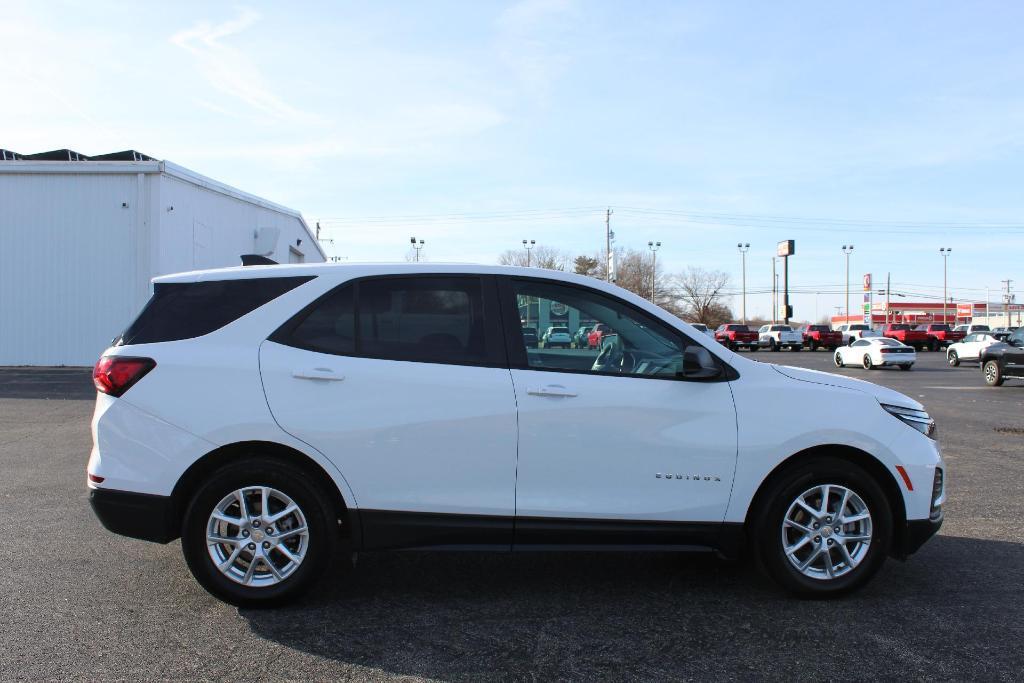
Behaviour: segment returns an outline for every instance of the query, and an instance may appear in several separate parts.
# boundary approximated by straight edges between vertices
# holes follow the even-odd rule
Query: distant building
[[[984,302],[968,303],[947,303],[944,309],[943,301],[914,302],[895,298],[891,300],[887,307],[884,301],[880,302],[876,298],[871,307],[871,324],[876,327],[891,323],[928,324],[945,322],[952,326],[959,324],[988,324],[993,327],[1007,325],[1007,313],[1009,313],[1009,325],[1020,325],[1024,309],[1024,305],[991,302],[986,306]],[[852,310],[848,319],[843,314],[830,317],[833,329],[845,323],[865,323],[864,316]]]
[[[260,253],[278,262],[323,262],[325,255],[300,213],[233,188],[166,161],[160,161],[133,150],[90,157],[67,149],[28,155],[0,149],[0,365],[90,365],[149,299],[151,277],[180,271],[238,265],[240,254]]]

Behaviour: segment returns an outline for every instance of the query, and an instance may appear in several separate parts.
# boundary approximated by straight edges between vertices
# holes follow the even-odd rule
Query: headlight
[[[936,431],[935,423],[926,411],[885,404],[880,404],[882,408],[895,417],[914,429],[933,439]]]

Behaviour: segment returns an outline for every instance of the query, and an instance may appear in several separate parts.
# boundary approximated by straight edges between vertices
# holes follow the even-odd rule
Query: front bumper
[[[90,489],[90,503],[94,512],[105,528],[112,532],[129,537],[165,544],[179,537],[172,497],[105,489]]]
[[[940,515],[934,519],[909,520],[906,524],[902,539],[897,548],[897,555],[902,559],[917,552],[927,541],[939,531],[944,517]]]

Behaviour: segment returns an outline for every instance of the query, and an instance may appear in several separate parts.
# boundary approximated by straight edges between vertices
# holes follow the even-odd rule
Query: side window
[[[322,299],[316,307],[292,332],[288,344],[317,352],[343,355],[355,353],[355,314],[354,285],[349,284],[336,289]]]
[[[476,278],[385,278],[360,282],[358,293],[358,354],[365,356],[396,360],[481,363],[488,359],[485,335],[483,300],[480,280]]]
[[[683,369],[683,354],[688,342],[680,333],[610,297],[600,293],[563,285],[530,281],[511,281],[521,329],[552,326],[573,328],[592,325],[592,333],[581,343],[568,348],[537,347],[521,334],[515,336],[521,345],[516,354],[523,353],[530,368],[635,376],[676,378]]]
[[[1024,346],[1024,328],[1019,328],[1007,339],[1011,344],[1017,346]]]
[[[363,280],[340,286],[319,300],[312,309],[284,326],[270,337],[273,341],[317,352],[395,360],[471,364],[492,363],[499,344],[497,329],[485,323],[485,299],[481,279],[474,277],[389,277]]]

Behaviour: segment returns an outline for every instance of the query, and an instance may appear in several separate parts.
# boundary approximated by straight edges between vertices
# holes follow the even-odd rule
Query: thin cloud
[[[187,29],[170,36],[170,43],[185,50],[192,55],[199,70],[211,85],[222,92],[241,101],[259,112],[277,119],[299,123],[311,123],[317,118],[290,105],[272,92],[259,70],[243,51],[226,44],[225,40],[241,34],[260,20],[261,15],[250,9],[242,8],[236,18],[217,24],[204,20]]]

